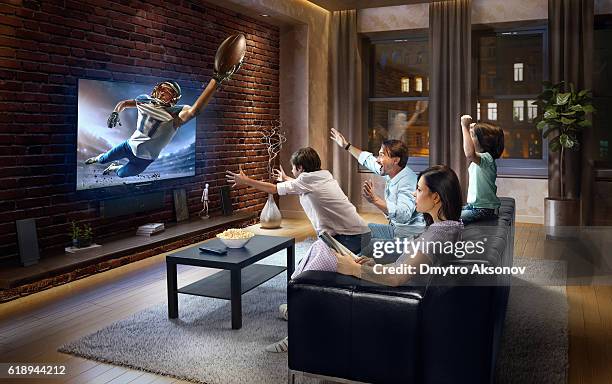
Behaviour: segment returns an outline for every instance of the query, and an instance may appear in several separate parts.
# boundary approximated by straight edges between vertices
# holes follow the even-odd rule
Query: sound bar
[[[160,210],[164,208],[164,202],[165,192],[163,191],[156,192],[138,195],[115,199],[103,200],[100,203],[100,214],[102,218],[110,218],[155,210]]]

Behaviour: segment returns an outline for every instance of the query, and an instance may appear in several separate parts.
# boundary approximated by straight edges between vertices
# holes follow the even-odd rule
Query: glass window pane
[[[543,32],[537,31],[520,32],[486,33],[477,38],[478,46],[478,72],[479,70],[477,98],[482,108],[481,119],[503,127],[505,135],[505,150],[501,158],[520,159],[543,159],[543,142],[533,120],[537,115],[537,106],[531,104],[537,95],[541,92],[544,69],[544,59]]]
[[[429,92],[428,71],[428,40],[397,40],[390,42],[378,42],[373,44],[372,50],[373,56],[371,83],[371,97],[413,97],[428,96]]]
[[[427,109],[429,103],[425,100],[419,101],[400,101],[384,102],[374,101],[369,103],[368,151],[374,153],[378,153],[380,146],[385,139],[396,139],[404,141],[408,145],[410,157],[429,157],[429,125]]]
[[[594,105],[597,110],[593,115],[594,151],[594,160],[612,161],[612,154],[610,150],[610,145],[612,142],[612,130],[610,126],[612,119],[612,46],[609,41],[612,41],[612,24],[609,19],[602,25],[597,27],[594,31],[594,40],[593,87]]]
[[[494,35],[482,36],[477,40],[480,45],[479,54],[479,90],[481,96],[540,94],[543,78],[543,38],[541,33],[527,34],[498,33]]]
[[[612,28],[608,27],[607,29],[594,29],[594,60],[593,67],[594,71],[593,78],[593,95],[597,97],[600,96],[612,96],[612,44],[609,43],[612,41]]]

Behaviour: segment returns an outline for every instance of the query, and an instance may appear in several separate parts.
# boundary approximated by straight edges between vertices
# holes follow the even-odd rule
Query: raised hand
[[[118,123],[120,126],[122,125],[119,118],[119,113],[114,111],[115,112],[112,112],[108,118],[107,123],[108,128],[114,128]]]
[[[282,182],[287,180],[288,178],[285,172],[282,167],[281,165],[280,168],[281,169],[274,169],[273,172],[273,176],[278,182]]]
[[[471,123],[472,123],[472,117],[469,115],[462,115],[460,121],[461,119],[461,126],[467,128],[469,128]]]
[[[424,100],[420,100],[416,102],[415,109],[415,113],[417,114],[421,114],[425,112],[427,110],[428,106],[428,101]]]
[[[374,192],[374,188],[372,183],[371,180],[366,180],[363,186],[363,195],[369,203],[374,203],[374,201],[378,199],[378,197]]]
[[[348,142],[345,138],[339,131],[332,127],[331,130],[330,134],[330,138],[337,143],[337,145],[343,148],[348,144]]]
[[[234,173],[230,171],[226,171],[226,179],[228,183],[232,183],[232,188],[247,185],[248,176],[246,176],[241,167],[240,165],[239,167],[239,173]]]

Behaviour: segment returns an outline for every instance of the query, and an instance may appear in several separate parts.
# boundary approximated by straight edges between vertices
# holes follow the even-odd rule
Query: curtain
[[[551,82],[556,83],[563,81],[574,83],[577,89],[592,89],[593,37],[594,9],[593,0],[548,0],[550,67]],[[582,135],[581,152],[566,151],[566,156],[564,160],[566,197],[575,199],[581,197],[581,185],[583,189],[583,195],[585,199],[590,199],[590,174],[585,171],[581,176],[581,168],[589,169],[589,161],[594,150],[592,139],[591,129],[585,129]],[[549,153],[549,197],[560,197],[559,170],[560,153]]]
[[[450,0],[430,3],[429,14],[430,68],[430,99],[429,110],[430,132],[430,165],[441,164],[448,165],[456,172],[462,187],[464,200],[467,192],[467,162],[463,151],[462,140],[462,132],[460,126],[460,115],[470,113],[470,93],[471,85],[470,81],[471,39],[471,0]]]
[[[361,60],[357,30],[357,10],[333,11],[330,36],[331,90],[331,122],[333,127],[337,129],[356,147],[363,148],[362,115],[362,81]],[[359,206],[361,202],[361,184],[356,160],[349,154],[330,140],[328,141],[332,151],[330,168],[335,178],[354,205]]]

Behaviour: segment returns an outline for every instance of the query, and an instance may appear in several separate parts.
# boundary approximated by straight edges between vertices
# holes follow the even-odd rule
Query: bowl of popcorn
[[[216,235],[219,240],[229,248],[240,248],[245,246],[248,242],[254,235],[254,233],[241,229],[232,228],[226,230],[223,232]]]

